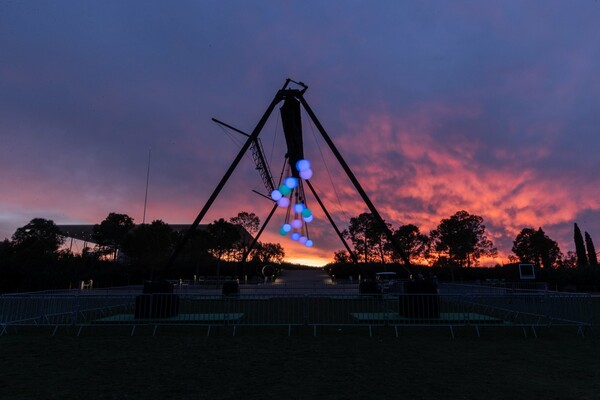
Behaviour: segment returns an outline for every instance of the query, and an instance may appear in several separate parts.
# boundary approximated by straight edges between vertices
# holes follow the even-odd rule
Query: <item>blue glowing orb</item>
[[[283,225],[282,228],[286,233],[291,231],[292,228],[290,224],[287,223]]]
[[[309,239],[309,240],[306,241],[305,246],[310,248],[311,247],[313,246],[313,241]]]
[[[293,189],[297,187],[298,186],[298,182],[297,178],[293,177],[289,177],[284,180],[284,185],[290,189]]]
[[[300,159],[296,164],[296,169],[300,172],[310,169],[311,165],[309,160],[304,159]]]
[[[299,240],[301,235],[299,234],[301,233],[295,232],[291,234],[290,238],[295,241],[298,241]]]
[[[278,190],[273,190],[271,193],[271,197],[274,201],[278,201],[283,196],[281,192]]]
[[[304,209],[305,209],[304,204],[298,203],[294,205],[294,212],[297,213],[302,213]]]
[[[313,173],[311,169],[308,169],[300,172],[300,177],[305,180],[309,180],[312,177]]]
[[[311,215],[307,217],[303,217],[303,220],[308,223],[312,222],[314,218],[313,215]]]

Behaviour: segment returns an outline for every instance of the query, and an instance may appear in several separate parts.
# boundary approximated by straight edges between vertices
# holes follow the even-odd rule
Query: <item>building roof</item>
[[[93,236],[93,229],[94,225],[72,224],[74,225],[57,225],[63,236],[87,242],[95,243]],[[236,225],[240,231],[241,238],[245,243],[250,243],[253,239],[249,232],[240,225]],[[175,232],[183,232],[189,230],[192,224],[173,224],[168,226]],[[208,224],[199,224],[196,230],[205,230],[208,226]]]

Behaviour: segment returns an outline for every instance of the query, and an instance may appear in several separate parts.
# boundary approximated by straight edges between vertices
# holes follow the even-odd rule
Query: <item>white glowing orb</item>
[[[298,241],[299,240],[301,235],[297,232],[295,232],[291,234],[290,238],[295,241]]]
[[[294,212],[297,213],[302,213],[305,207],[304,208],[304,204],[300,203],[298,203],[294,205]]]
[[[280,193],[284,196],[289,194],[291,193],[291,189],[285,185],[280,185],[278,189]]]
[[[283,197],[282,193],[278,190],[273,190],[271,193],[271,198],[275,201],[277,201]]]
[[[290,189],[293,189],[298,186],[298,182],[297,178],[291,177],[289,177],[284,180],[284,185]]]
[[[309,240],[306,241],[305,246],[310,248],[311,247],[313,246],[313,241],[309,239]]]
[[[277,204],[281,207],[285,208],[289,206],[290,202],[289,198],[283,197],[277,201]]]
[[[312,222],[314,218],[313,215],[311,215],[307,217],[303,217],[303,220],[308,223]]]
[[[309,180],[312,177],[313,173],[311,169],[308,169],[300,172],[300,177],[305,180]]]
[[[295,219],[291,221],[291,224],[292,228],[298,229],[302,227],[302,221],[297,219]]]
[[[282,230],[286,232],[286,233],[291,231],[292,228],[290,224],[287,223],[282,226]]]
[[[300,172],[310,169],[311,165],[309,160],[304,159],[300,159],[296,164],[296,169]]]
[[[305,244],[308,240],[308,238],[304,236],[301,236],[298,241],[300,242],[298,243]]]

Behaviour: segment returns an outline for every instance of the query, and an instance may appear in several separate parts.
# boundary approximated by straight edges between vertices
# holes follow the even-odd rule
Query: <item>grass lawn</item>
[[[334,328],[320,329],[316,338],[311,329],[295,328],[289,338],[286,328],[239,328],[233,338],[231,328],[214,329],[206,338],[206,328],[184,327],[160,328],[155,338],[150,329],[139,329],[134,337],[129,336],[130,330],[125,328],[94,327],[84,330],[81,338],[65,328],[52,338],[50,330],[23,330],[0,337],[0,399],[245,399],[512,399],[600,399],[600,332],[587,332],[586,338],[577,337],[575,329],[540,330],[539,338],[525,337],[520,329],[483,328],[480,339],[472,329],[460,329],[454,340],[447,329],[405,328],[397,339],[390,328],[376,330],[371,338],[366,329]],[[599,321],[600,302],[595,303],[596,321]]]

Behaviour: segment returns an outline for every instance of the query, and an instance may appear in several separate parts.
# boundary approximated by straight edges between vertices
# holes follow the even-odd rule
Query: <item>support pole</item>
[[[300,95],[299,99],[313,122],[332,151],[340,164],[353,184],[367,206],[373,215],[380,224],[389,241],[390,241],[402,259],[405,264],[405,269],[410,265],[410,261],[386,224],[373,204],[349,167],[337,149],[333,142],[308,104],[302,95]]]
[[[347,251],[349,252],[350,256],[354,263],[358,261],[356,256],[347,243],[342,234],[339,230],[325,206],[318,195],[316,191],[310,182],[310,180],[305,180],[306,183],[323,211],[342,242]]]
[[[167,264],[167,268],[170,268],[181,251],[191,236],[210,208],[220,192],[234,171],[237,166],[252,143],[256,140],[258,136],[276,105],[284,98],[284,91],[290,81],[286,79],[286,82],[281,90],[279,90],[257,125],[245,143],[229,168],[196,218],[193,223],[175,249],[170,258]]]

